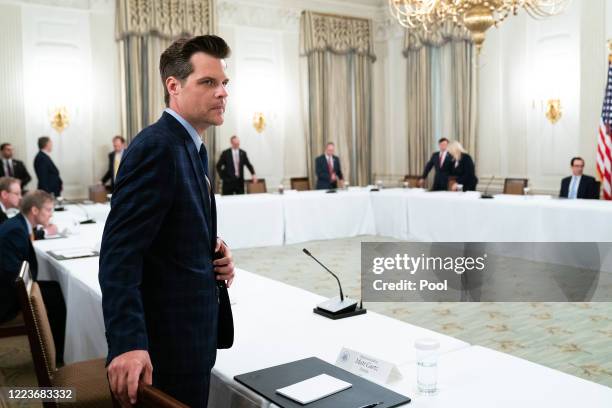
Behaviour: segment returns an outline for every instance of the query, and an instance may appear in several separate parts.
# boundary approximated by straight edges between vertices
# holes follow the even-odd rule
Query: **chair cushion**
[[[94,359],[70,364],[58,369],[53,376],[52,383],[54,387],[73,387],[76,391],[76,403],[64,403],[68,407],[89,407],[93,408],[102,407],[111,407],[113,406],[107,378],[107,374],[105,366],[105,359]]]
[[[20,311],[19,314],[13,319],[3,323],[0,323],[0,329],[18,327],[24,326],[23,314]]]

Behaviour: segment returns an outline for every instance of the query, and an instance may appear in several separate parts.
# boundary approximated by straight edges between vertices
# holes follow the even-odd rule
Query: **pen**
[[[375,402],[377,403],[373,403],[358,407],[359,408],[372,408],[377,407],[375,406],[385,403],[383,402]]]

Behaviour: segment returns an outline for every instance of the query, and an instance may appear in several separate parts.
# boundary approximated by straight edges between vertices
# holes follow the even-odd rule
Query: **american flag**
[[[597,149],[597,169],[598,177],[603,186],[603,199],[608,200],[612,200],[612,54],[609,60],[609,65],[607,82],[605,95],[600,122]]]

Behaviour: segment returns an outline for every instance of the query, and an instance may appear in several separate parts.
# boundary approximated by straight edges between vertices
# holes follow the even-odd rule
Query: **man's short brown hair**
[[[20,180],[12,177],[0,177],[0,191],[11,192],[10,187],[15,183],[20,183]]]
[[[193,67],[190,61],[191,56],[199,51],[216,58],[221,59],[229,57],[231,50],[225,41],[220,37],[213,35],[203,35],[190,38],[180,38],[173,42],[161,55],[159,68],[162,82],[164,89],[164,97],[166,106],[169,106],[170,97],[165,84],[167,78],[173,76],[182,83],[193,71]]]
[[[45,191],[41,190],[36,190],[26,194],[22,199],[20,209],[22,214],[27,215],[35,207],[39,209],[43,207],[45,203],[54,201],[53,196]]]
[[[124,144],[125,144],[125,138],[120,135],[117,135],[113,137],[112,141],[119,140]]]
[[[43,136],[38,139],[38,146],[39,150],[41,150],[45,148],[51,139],[47,136]]]

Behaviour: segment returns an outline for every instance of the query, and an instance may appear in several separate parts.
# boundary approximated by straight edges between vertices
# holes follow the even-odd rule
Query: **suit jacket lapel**
[[[207,183],[203,171],[203,165],[198,153],[196,151],[193,141],[190,139],[185,139],[184,141],[187,152],[190,159],[191,164],[197,179],[200,190],[201,197],[205,211],[206,219],[212,221],[211,208],[211,201],[208,197],[208,190]],[[210,230],[209,233],[213,233]]]

